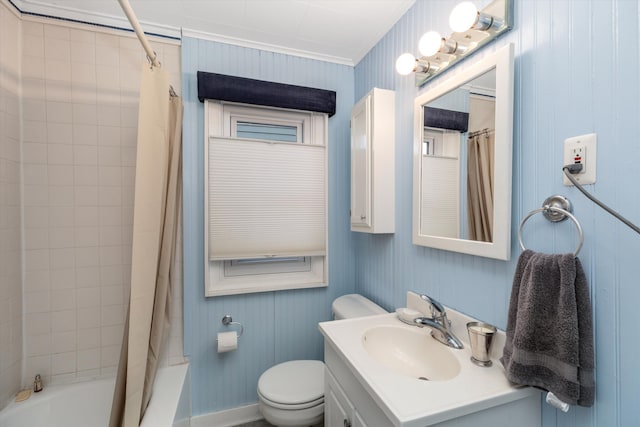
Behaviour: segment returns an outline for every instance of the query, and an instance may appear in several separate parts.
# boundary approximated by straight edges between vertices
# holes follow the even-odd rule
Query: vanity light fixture
[[[449,18],[450,25],[454,32],[448,37],[442,37],[437,31],[428,31],[420,38],[419,43],[420,58],[416,58],[410,53],[404,53],[396,60],[396,69],[400,75],[408,75],[415,72],[416,86],[420,86],[451,65],[500,35],[511,29],[513,10],[513,0],[494,0],[481,11],[470,1],[465,1],[457,5],[452,11]]]

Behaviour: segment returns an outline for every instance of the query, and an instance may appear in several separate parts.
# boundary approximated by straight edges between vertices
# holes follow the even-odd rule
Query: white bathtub
[[[39,393],[33,393],[29,399],[20,403],[13,402],[0,413],[0,427],[108,427],[115,378],[69,384],[49,386]],[[157,375],[151,400],[140,427],[188,427],[190,414],[189,373],[188,363],[160,369]]]

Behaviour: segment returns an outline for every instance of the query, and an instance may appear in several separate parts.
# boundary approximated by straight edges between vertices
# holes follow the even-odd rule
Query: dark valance
[[[327,90],[265,81],[205,72],[197,71],[198,85],[198,98],[202,102],[206,99],[211,99],[266,106],[326,113],[330,116],[335,115],[336,101],[336,92]]]
[[[424,107],[424,126],[442,129],[453,130],[462,132],[466,132],[468,129],[469,113],[429,107]]]

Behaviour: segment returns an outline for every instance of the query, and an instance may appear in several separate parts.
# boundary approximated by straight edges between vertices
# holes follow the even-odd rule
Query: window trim
[[[294,289],[324,287],[328,286],[328,168],[328,116],[324,113],[304,112],[273,107],[255,106],[206,99],[204,108],[205,112],[204,135],[204,225],[205,297]],[[302,143],[320,145],[324,146],[324,174],[326,221],[325,228],[325,244],[326,252],[324,256],[308,257],[308,267],[301,271],[290,263],[280,272],[274,272],[271,266],[261,273],[253,274],[249,271],[243,275],[241,271],[245,266],[235,266],[236,271],[229,275],[230,261],[210,261],[208,252],[209,238],[208,200],[209,148],[209,140],[213,137],[230,138],[233,132],[233,123],[240,119],[253,122],[280,123],[287,125],[300,124],[302,131]]]

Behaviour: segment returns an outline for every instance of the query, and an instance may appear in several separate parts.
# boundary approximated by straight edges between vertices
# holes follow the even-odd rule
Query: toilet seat
[[[321,397],[312,401],[295,404],[293,404],[278,402],[273,401],[267,398],[258,390],[258,395],[260,399],[270,406],[278,409],[289,410],[300,410],[310,408],[324,403],[324,396]]]
[[[296,360],[286,362],[273,366],[263,373],[258,382],[258,393],[266,400],[275,404],[283,405],[289,408],[293,408],[297,405],[308,407],[324,397],[324,363],[316,360]]]

